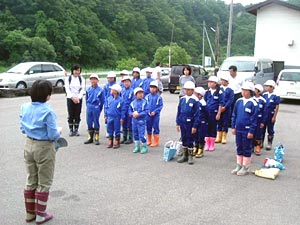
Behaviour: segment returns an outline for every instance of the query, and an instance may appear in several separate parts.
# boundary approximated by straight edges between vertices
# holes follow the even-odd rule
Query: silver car
[[[64,81],[66,74],[67,76],[65,69],[57,63],[47,62],[25,62],[17,65],[13,67],[6,72],[0,74],[0,88],[17,88],[19,89],[30,88],[35,80],[41,79],[45,79],[50,81],[53,86],[64,87]]]

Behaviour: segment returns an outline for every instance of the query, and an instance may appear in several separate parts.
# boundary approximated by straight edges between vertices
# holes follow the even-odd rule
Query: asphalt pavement
[[[234,137],[229,133],[227,144],[217,144],[215,152],[205,152],[204,158],[195,159],[195,165],[180,164],[173,160],[169,162],[163,162],[163,144],[169,140],[178,140],[179,136],[175,128],[175,119],[178,99],[178,95],[166,92],[162,94],[164,101],[164,107],[161,114],[161,143],[159,147],[150,148],[146,155],[132,153],[133,145],[122,145],[120,149],[116,150],[106,148],[107,141],[104,130],[103,112],[101,116],[100,146],[83,144],[87,137],[85,118],[85,105],[83,109],[79,137],[68,137],[67,114],[65,94],[54,94],[48,103],[54,108],[58,118],[58,126],[63,127],[63,136],[69,141],[69,147],[58,150],[55,172],[55,176],[48,203],[48,211],[54,214],[54,219],[46,224],[65,225],[127,225],[147,225],[170,224],[190,225],[194,224],[223,225],[253,224],[258,225],[293,225],[299,224],[300,198],[299,147],[300,119],[298,113],[300,109],[300,102],[294,101],[283,102],[280,107],[276,125],[274,143],[282,142],[286,150],[284,162],[286,170],[281,172],[276,180],[268,180],[251,175],[240,177],[229,174],[235,166],[235,150]],[[19,97],[17,98],[0,98],[0,119],[1,129],[0,164],[1,190],[0,207],[0,220],[2,225],[19,224],[25,224],[23,192],[26,176],[23,158],[23,148],[25,140],[19,129],[19,116],[21,104],[30,101],[29,97]],[[263,151],[263,155],[253,157],[252,169],[260,168],[265,157],[273,157],[273,151]]]

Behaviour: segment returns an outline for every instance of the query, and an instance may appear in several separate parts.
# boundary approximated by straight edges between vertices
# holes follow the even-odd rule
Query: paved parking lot
[[[206,153],[204,158],[195,160],[195,164],[191,166],[187,164],[179,164],[175,161],[167,162],[162,161],[163,143],[169,140],[176,140],[180,137],[175,128],[175,118],[177,106],[178,96],[163,92],[165,106],[161,116],[161,146],[150,149],[148,155],[132,154],[133,145],[124,145],[118,150],[107,149],[103,126],[101,127],[100,146],[82,144],[86,140],[85,108],[83,108],[82,121],[80,128],[81,137],[68,137],[66,101],[64,93],[53,95],[50,102],[58,117],[58,125],[63,127],[64,135],[69,140],[69,148],[61,149],[57,154],[56,171],[48,206],[48,211],[54,214],[55,218],[46,224],[68,225],[99,224],[103,225],[126,224],[130,225],[169,224],[200,224],[219,225],[250,224],[263,225],[268,224],[281,225],[299,224],[300,198],[299,148],[300,118],[298,114],[300,108],[300,104],[296,102],[281,103],[276,128],[276,134],[274,143],[281,141],[286,148],[286,157],[284,163],[287,169],[281,172],[278,178],[274,181],[256,177],[252,175],[241,177],[234,176],[229,173],[235,166],[235,148],[232,134],[228,138],[228,145],[217,145],[216,152]],[[1,208],[0,212],[1,224],[25,224],[24,216],[23,189],[25,181],[25,174],[23,158],[23,145],[26,138],[19,132],[19,113],[21,104],[28,101],[30,97],[0,98],[1,147],[0,156],[1,195],[0,202]],[[264,157],[272,157],[272,152],[263,151],[262,157],[253,156],[252,169],[259,168],[262,164]]]

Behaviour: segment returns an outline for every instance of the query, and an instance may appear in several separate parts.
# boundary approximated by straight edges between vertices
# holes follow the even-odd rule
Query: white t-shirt
[[[161,67],[160,66],[156,66],[153,71],[152,74],[152,76],[151,77],[156,80],[157,78],[157,73],[159,72],[161,76]]]
[[[234,92],[234,94],[242,93],[240,92],[242,91],[241,88],[244,82],[244,79],[243,79],[237,74],[235,78],[234,78],[230,76],[229,77],[229,82],[228,87],[230,87]]]

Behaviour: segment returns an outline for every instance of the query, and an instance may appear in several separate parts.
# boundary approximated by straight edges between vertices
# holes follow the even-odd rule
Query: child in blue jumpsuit
[[[257,155],[261,155],[261,145],[264,123],[263,118],[264,120],[264,111],[266,100],[261,96],[263,91],[263,86],[259,84],[256,84],[255,87],[255,96],[253,97],[256,102],[257,102],[258,106],[258,112],[257,125],[256,129],[254,133],[254,153]]]
[[[205,90],[203,87],[196,87],[194,91],[194,95],[199,99],[199,123],[197,129],[197,131],[195,135],[193,155],[195,155],[196,158],[201,158],[204,156],[203,153],[205,142],[205,137],[207,132],[208,118],[208,113],[206,107],[206,103],[203,97],[204,96],[206,91]]]
[[[218,143],[226,144],[227,140],[228,127],[229,127],[231,112],[231,105],[233,104],[234,98],[234,91],[228,86],[229,82],[229,76],[224,74],[220,77],[221,81],[221,87],[220,87],[223,94],[223,103],[221,107],[221,116],[219,121],[217,121],[217,136],[215,142]]]
[[[131,87],[131,78],[128,76],[124,76],[122,79],[123,87],[121,93],[121,95],[123,99],[123,107],[122,111],[123,119],[122,125],[123,135],[123,139],[121,142],[121,144],[129,144],[133,143],[132,128],[132,118],[129,116],[128,111],[130,104],[134,99],[135,98],[133,90]]]
[[[144,97],[146,97],[150,92],[150,83],[155,80],[151,77],[152,73],[151,69],[152,68],[148,67],[146,69],[146,78],[142,80],[141,84],[140,85],[141,87],[144,91]]]
[[[104,103],[104,94],[102,89],[98,84],[98,79],[99,81],[98,75],[94,74],[91,74],[90,77],[91,86],[87,89],[86,94],[86,118],[88,129],[88,140],[84,142],[84,144],[95,143],[95,145],[99,145],[99,132],[100,126],[99,119]]]
[[[158,82],[155,80],[150,83],[150,94],[148,94],[145,98],[149,107],[149,111],[147,117],[147,145],[151,147],[155,147],[159,145],[159,137],[160,131],[159,127],[160,119],[160,113],[163,107],[163,100],[161,96],[158,92],[159,92],[158,87]],[[152,140],[152,135],[153,137],[153,143]]]
[[[132,76],[133,75],[131,86],[134,91],[136,89],[134,88],[141,87],[141,84],[143,80],[140,77],[140,68],[137,67],[133,68]]]
[[[264,142],[264,138],[267,129],[268,134],[267,139],[268,139],[268,143],[266,147],[266,150],[271,150],[272,148],[272,144],[274,136],[274,127],[276,120],[279,108],[280,101],[280,97],[273,93],[276,84],[273,80],[269,80],[264,83],[265,90],[266,92],[262,95],[266,100],[265,110],[264,115],[264,124],[265,124],[263,132],[263,137],[262,142]]]
[[[116,73],[113,71],[109,71],[107,75],[107,82],[104,86],[103,89],[105,101],[106,102],[108,98],[111,94],[111,86],[115,84],[116,84]],[[106,133],[106,137],[108,137],[107,124],[105,121]]]
[[[237,165],[235,169],[230,172],[240,176],[249,174],[249,169],[251,162],[251,158],[253,143],[254,132],[256,128],[257,124],[258,107],[257,103],[252,96],[254,91],[254,87],[253,83],[249,82],[245,82],[242,87],[242,95],[243,97],[237,100],[232,114],[232,134],[237,136],[236,137],[237,154],[236,157]]]
[[[144,92],[142,88],[139,87],[134,89],[134,95],[136,96],[135,100],[132,101],[129,108],[129,114],[132,118],[132,124],[135,147],[133,151],[133,153],[135,153],[139,152],[143,154],[147,153],[148,150],[146,141],[147,141],[145,136],[146,124],[147,112],[148,114],[149,110],[147,102],[144,98],[143,94]],[[142,144],[142,148],[140,148],[140,141]]]
[[[180,98],[177,111],[176,120],[176,128],[178,132],[181,132],[182,148],[183,155],[177,160],[178,163],[182,163],[186,161],[191,165],[193,164],[193,153],[194,137],[196,133],[199,122],[199,113],[200,115],[199,106],[199,101],[193,93],[195,88],[195,84],[191,81],[186,81],[184,85],[184,89],[185,95]]]
[[[108,148],[115,148],[115,149],[120,147],[120,133],[122,114],[122,110],[123,100],[121,96],[120,98],[120,94],[122,89],[120,85],[119,84],[115,84],[111,86],[111,94],[107,99],[105,103],[105,115],[104,119],[107,124],[107,128],[109,143],[107,147]],[[115,137],[115,142],[113,141],[114,139]]]
[[[221,108],[224,103],[223,102],[223,94],[218,84],[218,78],[215,76],[210,76],[208,80],[208,84],[209,90],[205,93],[204,100],[205,100],[207,104],[207,108],[209,117],[208,122],[208,129],[207,134],[205,139],[206,141],[206,145],[205,150],[208,151],[214,151],[215,149],[215,141],[217,133],[217,122],[220,118],[221,114]]]

